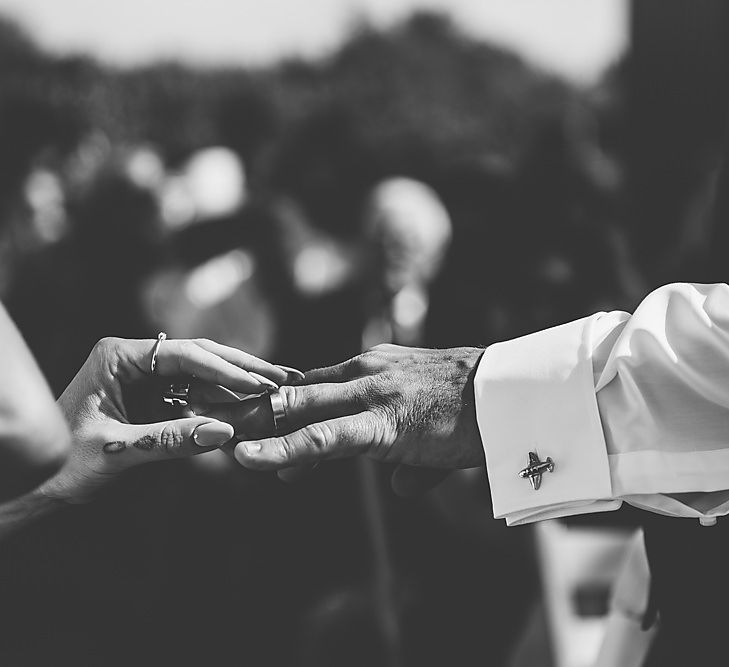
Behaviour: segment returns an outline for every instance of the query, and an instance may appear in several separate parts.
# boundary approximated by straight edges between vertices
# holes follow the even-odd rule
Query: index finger
[[[112,339],[106,345],[113,348],[122,367],[133,379],[151,375],[151,361],[155,348],[157,349],[155,374],[162,377],[177,377],[184,376],[195,377],[237,391],[248,393],[261,393],[275,383],[270,381],[263,382],[252,375],[249,371],[255,372],[267,363],[250,355],[243,353],[230,361],[204,348],[195,340],[182,339],[164,340],[158,345],[156,340],[136,340]],[[286,375],[282,370],[280,374]]]
[[[201,347],[229,362],[241,368],[260,374],[278,384],[292,381],[298,379],[300,372],[295,369],[290,369],[276,365],[236,348],[224,345],[208,339],[195,339],[194,342]]]

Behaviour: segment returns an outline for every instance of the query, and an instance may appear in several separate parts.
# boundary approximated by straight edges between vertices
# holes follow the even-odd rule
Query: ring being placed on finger
[[[169,385],[168,389],[162,394],[163,401],[169,405],[175,407],[188,407],[189,401],[190,383],[174,383]]]
[[[286,431],[288,419],[286,413],[283,399],[279,389],[275,389],[268,392],[269,399],[273,416],[274,434],[278,435]]]
[[[167,337],[166,333],[160,332],[157,337],[157,340],[155,344],[153,349],[152,354],[150,365],[150,371],[152,375],[156,375],[157,363],[157,358],[161,344]]]

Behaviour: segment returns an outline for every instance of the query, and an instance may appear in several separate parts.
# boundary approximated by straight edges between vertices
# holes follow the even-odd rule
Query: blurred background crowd
[[[575,82],[471,34],[445,13],[418,11],[386,27],[357,22],[338,47],[321,57],[287,57],[265,65],[197,65],[168,60],[123,67],[88,55],[47,50],[15,19],[0,19],[0,296],[59,394],[100,337],[206,336],[302,369],[339,362],[380,341],[443,347],[490,344],[605,309],[631,309],[652,287],[675,280],[724,280],[721,214],[727,189],[720,178],[729,73],[729,12],[723,2],[644,1],[625,5],[628,50],[590,82]],[[425,499],[404,502],[389,494],[386,472],[351,462],[328,464],[292,487],[268,475],[246,473],[215,453],[133,472],[94,506],[83,506],[13,537],[0,549],[0,594],[4,633],[1,664],[481,665],[516,664],[519,643],[540,594],[531,532],[492,521],[484,472],[454,476]]]

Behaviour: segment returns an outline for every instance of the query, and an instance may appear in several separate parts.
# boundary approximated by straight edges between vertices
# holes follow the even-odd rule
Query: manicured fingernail
[[[223,422],[214,421],[202,424],[195,428],[192,436],[195,443],[201,447],[219,447],[234,437],[234,430],[232,426]]]
[[[280,387],[276,383],[269,379],[257,373],[250,371],[248,371],[251,377],[252,377],[261,384],[267,387],[274,389],[278,389]]]
[[[246,453],[250,455],[254,455],[258,454],[261,450],[261,444],[257,442],[250,442],[245,445]]]
[[[284,365],[278,364],[277,367],[285,372],[290,375],[294,375],[295,379],[301,380],[305,379],[305,373],[295,368],[286,366]]]

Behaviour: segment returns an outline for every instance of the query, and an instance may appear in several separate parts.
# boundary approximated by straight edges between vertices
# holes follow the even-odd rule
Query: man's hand
[[[475,348],[435,350],[382,345],[339,365],[307,372],[304,385],[280,387],[291,433],[284,436],[242,442],[235,447],[235,458],[245,467],[258,470],[277,470],[316,462],[325,459],[346,457],[364,454],[377,460],[433,469],[449,470],[484,465],[484,456],[476,420],[473,390],[473,376],[483,350]],[[237,405],[218,406],[207,413],[234,425],[239,421]],[[405,492],[412,483],[412,470],[399,468],[392,483]],[[435,482],[443,476],[441,472],[429,471],[425,474]]]

